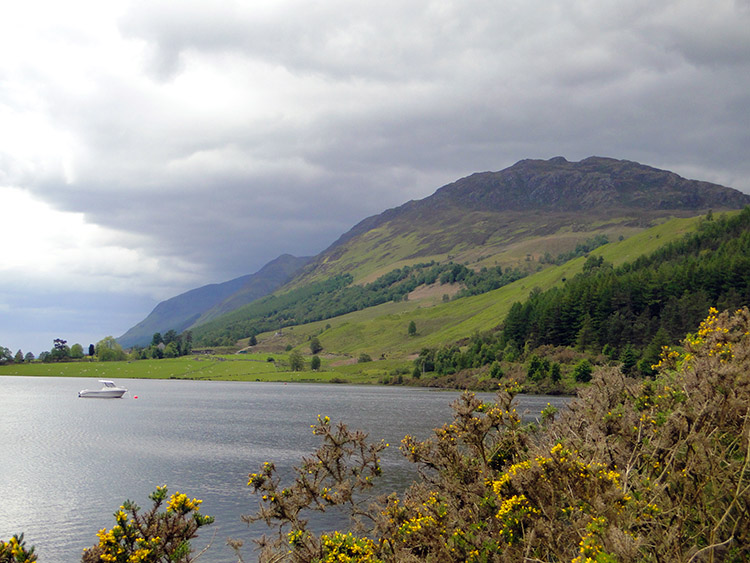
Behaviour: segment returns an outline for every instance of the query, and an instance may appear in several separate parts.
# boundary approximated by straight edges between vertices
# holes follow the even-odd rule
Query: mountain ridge
[[[498,172],[477,172],[443,186],[424,199],[411,201],[363,219],[316,256],[309,258],[286,280],[267,292],[297,287],[343,274],[351,274],[356,284],[392,269],[420,260],[456,261],[477,268],[502,263],[504,267],[532,267],[534,258],[556,248],[574,247],[593,233],[619,237],[627,236],[671,217],[695,216],[705,212],[737,209],[750,204],[750,196],[731,188],[707,182],[686,179],[672,172],[625,160],[593,156],[574,163],[560,156],[548,160],[526,159]],[[197,326],[236,309],[253,296],[240,297],[241,287],[224,286],[221,299],[182,318],[182,329]]]
[[[525,159],[499,172],[476,173],[440,188],[432,197],[437,201],[447,199],[461,202],[467,207],[481,206],[501,210],[549,209],[577,211],[595,208],[614,208],[629,207],[647,209],[705,209],[707,205],[733,206],[744,199],[737,190],[703,181],[685,179],[673,172],[662,170],[632,161],[593,156],[577,162],[569,162],[563,156],[545,160]],[[659,188],[659,194],[655,197],[652,188]]]

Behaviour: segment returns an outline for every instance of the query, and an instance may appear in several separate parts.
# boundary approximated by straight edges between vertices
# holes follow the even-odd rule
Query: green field
[[[349,365],[331,370],[328,366],[333,360],[322,356],[322,369],[314,372],[307,369],[301,372],[291,372],[288,367],[288,356],[276,354],[235,354],[216,356],[188,356],[174,359],[146,360],[119,362],[101,362],[84,360],[58,363],[26,363],[0,366],[0,376],[74,377],[100,379],[188,379],[193,380],[313,382],[342,382],[342,378],[351,383],[376,383],[383,374],[384,365],[373,368],[374,363]],[[270,356],[275,361],[267,361]]]

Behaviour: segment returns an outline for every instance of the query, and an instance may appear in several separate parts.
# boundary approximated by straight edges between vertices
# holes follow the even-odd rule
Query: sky
[[[0,346],[35,354],[51,348],[55,337],[86,346],[110,335],[117,337],[148,315],[157,303],[193,288],[253,273],[283,252],[304,257],[321,252],[360,220],[411,200],[425,198],[441,186],[474,172],[501,170],[524,158],[609,156],[671,170],[687,178],[712,181],[750,193],[750,0],[409,0],[251,0],[68,0],[28,0],[5,7],[0,22],[0,97]]]

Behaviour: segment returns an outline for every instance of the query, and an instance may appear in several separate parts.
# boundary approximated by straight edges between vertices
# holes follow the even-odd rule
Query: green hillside
[[[282,350],[289,344],[304,351],[308,339],[314,336],[318,337],[326,353],[356,358],[362,352],[368,353],[372,358],[407,359],[424,347],[437,346],[469,337],[474,333],[493,329],[500,324],[514,302],[525,299],[533,288],[548,289],[577,274],[582,270],[585,258],[581,257],[559,266],[551,265],[543,266],[540,271],[497,290],[480,295],[443,302],[441,296],[452,288],[437,285],[431,296],[396,303],[392,302],[330,319],[284,329],[280,336],[273,330],[257,335],[261,349]],[[700,217],[673,219],[629,238],[602,246],[591,253],[617,265],[624,263],[682,237],[696,228]],[[408,336],[407,329],[412,320],[418,328],[416,336]]]

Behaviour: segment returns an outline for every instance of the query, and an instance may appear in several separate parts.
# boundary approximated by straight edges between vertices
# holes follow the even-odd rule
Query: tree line
[[[505,319],[500,337],[501,341],[534,348],[542,345],[567,346],[604,353],[612,357],[620,357],[629,349],[647,362],[640,366],[640,371],[650,375],[650,364],[657,363],[662,347],[677,341],[700,321],[710,307],[733,310],[750,302],[750,208],[746,208],[735,217],[703,221],[697,231],[652,253],[616,268],[597,257],[589,257],[584,266],[583,272],[561,286],[543,292],[535,289],[524,303],[514,303]]]
[[[131,358],[136,360],[143,359],[151,359],[174,358],[184,356],[191,353],[193,346],[193,340],[192,331],[188,330],[178,334],[175,330],[169,330],[162,335],[160,332],[154,333],[150,344],[146,347],[134,346],[130,354]]]
[[[14,363],[18,364],[32,362],[36,360],[46,362],[77,360],[83,359],[86,355],[83,346],[78,343],[68,346],[67,340],[56,338],[53,342],[53,347],[48,351],[44,351],[40,353],[38,359],[31,351],[25,354],[19,349],[14,356],[10,349],[0,346],[0,365]],[[88,356],[95,356],[95,347],[92,343],[88,349]]]
[[[124,350],[114,337],[108,336],[99,341],[96,345],[90,343],[87,354],[82,345],[77,343],[69,346],[67,340],[60,338],[54,339],[51,351],[42,351],[37,359],[32,352],[24,355],[20,349],[14,356],[8,348],[0,346],[0,365],[12,363],[27,363],[37,360],[45,363],[82,360],[87,357],[101,361],[117,361],[149,359],[174,358],[190,354],[192,350],[192,331],[186,331],[180,334],[173,330],[169,330],[163,336],[158,332],[153,335],[152,341],[148,347],[135,347],[129,351]]]

